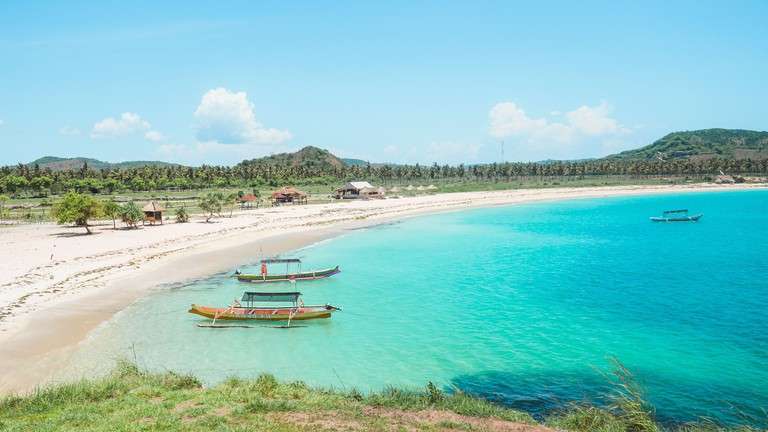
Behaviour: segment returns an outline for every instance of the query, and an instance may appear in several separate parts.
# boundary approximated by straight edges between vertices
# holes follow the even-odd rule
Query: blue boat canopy
[[[255,302],[290,302],[295,303],[302,294],[298,292],[265,293],[261,292],[244,292],[241,301],[250,303]]]
[[[677,210],[668,210],[663,212],[663,214],[683,213],[688,213],[688,209],[679,209]]]
[[[301,261],[300,259],[296,258],[270,258],[268,259],[262,259],[261,262],[266,264],[271,263],[300,263]]]

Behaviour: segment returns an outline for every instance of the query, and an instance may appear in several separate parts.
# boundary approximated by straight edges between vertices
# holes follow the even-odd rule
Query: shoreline
[[[0,275],[0,370],[13,372],[0,375],[0,393],[24,393],[49,382],[51,378],[77,347],[95,328],[138,299],[161,287],[183,283],[225,271],[261,256],[292,251],[353,230],[421,215],[485,207],[574,199],[695,192],[765,189],[765,185],[671,185],[533,189],[439,194],[408,198],[268,208],[236,212],[233,218],[223,218],[212,224],[197,222],[148,227],[138,230],[112,230],[112,224],[97,226],[96,235],[86,236],[67,232],[83,230],[49,224],[15,227],[1,233],[9,239],[9,247],[0,253]]]

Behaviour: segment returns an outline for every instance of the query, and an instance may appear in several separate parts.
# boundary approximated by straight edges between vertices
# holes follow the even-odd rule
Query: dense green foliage
[[[209,192],[209,193],[200,198],[199,205],[200,209],[205,213],[206,222],[210,222],[210,219],[214,217],[214,215],[220,215],[221,211],[225,201],[223,194],[219,192]]]
[[[48,168],[52,170],[78,170],[86,166],[92,169],[118,169],[139,168],[145,166],[171,166],[176,164],[158,161],[128,161],[116,163],[112,163],[101,161],[96,159],[80,157],[72,158],[65,158],[50,156],[46,156],[33,161],[28,165],[33,166],[38,165],[42,169]]]
[[[81,194],[74,192],[69,192],[58,202],[54,205],[52,213],[58,224],[74,223],[75,225],[84,227],[88,234],[92,234],[87,222],[91,219],[97,218],[103,214],[103,207],[101,202],[89,195]]]
[[[142,221],[144,216],[143,212],[135,202],[131,201],[122,205],[119,212],[122,221],[130,228],[137,228],[138,222]]]
[[[608,159],[633,160],[645,160],[661,158],[666,159],[703,158],[754,159],[768,159],[768,132],[745,130],[717,129],[706,129],[704,130],[676,132],[668,134],[650,145],[638,149],[627,151],[608,157]]]
[[[342,168],[347,165],[343,161],[326,150],[311,146],[308,146],[294,153],[283,153],[255,159],[244,161],[237,165],[246,168],[252,167],[271,168],[300,168],[312,171],[329,171],[335,169]]]
[[[121,207],[119,203],[112,199],[103,202],[103,212],[104,216],[111,218],[113,222],[113,228],[116,228],[116,219],[121,216]]]
[[[195,377],[173,373],[153,374],[143,372],[131,364],[123,363],[107,377],[39,389],[29,396],[0,398],[0,431],[56,431],[69,430],[110,431],[212,431],[403,430],[441,431],[450,430],[514,430],[524,432],[540,430],[530,416],[457,391],[446,393],[430,383],[421,391],[388,388],[381,392],[364,395],[354,389],[335,390],[310,388],[302,382],[280,383],[272,375],[263,375],[251,380],[232,378],[213,388],[204,388]],[[710,421],[667,429],[655,422],[651,410],[644,408],[637,410],[636,404],[647,405],[641,399],[618,392],[615,396],[616,406],[603,408],[586,405],[575,405],[546,419],[546,424],[559,430],[585,432],[652,432],[674,430],[682,432],[758,431],[748,427],[726,428]],[[623,405],[620,400],[627,397],[634,401]]]
[[[291,184],[328,186],[329,190],[340,183],[351,180],[364,180],[386,185],[425,182],[527,182],[531,179],[568,180],[588,177],[615,176],[638,180],[661,176],[693,177],[699,180],[707,180],[719,174],[768,175],[768,132],[710,129],[701,131],[672,133],[649,146],[602,159],[573,161],[517,162],[451,166],[434,164],[430,166],[412,165],[368,164],[358,160],[342,160],[323,149],[308,147],[294,153],[285,153],[244,161],[234,166],[210,166],[190,167],[150,162],[100,165],[96,170],[92,161],[67,169],[51,169],[51,164],[58,163],[58,158],[43,158],[44,163],[0,167],[0,192],[18,196],[42,196],[70,191],[109,194],[128,191],[195,190],[214,188],[242,188],[277,187]]]

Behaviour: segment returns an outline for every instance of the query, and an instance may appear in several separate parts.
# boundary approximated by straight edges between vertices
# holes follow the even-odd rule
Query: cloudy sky
[[[7,0],[0,7],[0,164],[27,162],[45,155],[92,157],[108,161],[157,159],[194,164],[224,164],[310,145],[326,148],[341,156],[393,162],[448,163],[500,162],[502,141],[505,161],[595,157],[643,145],[669,132],[712,127],[768,129],[768,1],[587,2],[213,2],[196,4],[163,2],[19,2]]]

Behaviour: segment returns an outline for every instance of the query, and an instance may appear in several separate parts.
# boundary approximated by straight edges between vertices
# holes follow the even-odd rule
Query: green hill
[[[296,152],[292,153],[282,153],[254,159],[242,161],[239,165],[244,166],[263,166],[284,167],[322,169],[342,168],[346,165],[344,161],[326,150],[311,146],[307,146]]]
[[[768,132],[733,129],[705,129],[703,130],[674,132],[667,135],[647,146],[637,149],[625,151],[621,153],[609,156],[605,159],[634,160],[645,160],[657,158],[670,159],[704,159],[715,158],[738,159],[768,159]]]
[[[54,171],[71,170],[81,169],[86,162],[90,169],[123,169],[136,168],[146,166],[177,166],[178,164],[169,163],[160,161],[127,161],[115,163],[106,162],[95,159],[82,157],[66,158],[51,156],[45,156],[29,163],[30,166],[37,164],[42,169],[49,168]]]

